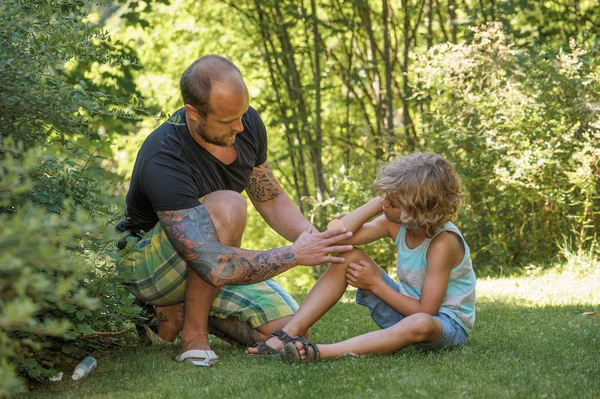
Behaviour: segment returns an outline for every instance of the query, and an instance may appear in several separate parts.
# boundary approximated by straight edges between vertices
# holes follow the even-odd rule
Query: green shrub
[[[40,168],[35,162],[41,158],[40,150],[32,149],[24,153],[21,160],[15,160],[8,150],[2,164],[4,172],[0,178],[0,207],[8,205],[14,211],[0,213],[0,222],[4,228],[0,231],[0,347],[2,360],[0,367],[7,376],[0,385],[0,391],[4,394],[23,386],[15,383],[15,370],[31,379],[39,379],[56,374],[54,366],[63,366],[92,352],[99,353],[127,343],[131,338],[129,321],[137,316],[140,310],[132,306],[130,297],[114,274],[113,248],[115,235],[112,229],[98,226],[103,220],[70,198],[54,204],[62,209],[58,213],[30,202],[22,202],[15,206],[14,195],[30,187],[25,193],[36,193],[30,181],[22,179],[31,168]],[[79,179],[80,188],[88,193],[89,202],[94,203],[93,195],[100,190],[89,179]]]
[[[96,63],[123,63],[119,51],[109,46],[109,36],[83,20],[86,14],[85,4],[78,1],[26,1],[8,0],[0,3],[0,168],[0,326],[0,396],[24,390],[27,384],[56,374],[58,369],[68,366],[90,353],[100,354],[130,343],[132,336],[131,320],[138,317],[140,309],[132,305],[132,299],[114,274],[114,223],[115,217],[112,194],[119,191],[110,186],[117,179],[102,167],[103,158],[112,156],[110,147],[111,137],[102,130],[100,122],[110,119],[115,123],[124,123],[114,116],[132,116],[127,107],[130,102],[95,90],[100,86],[87,84],[78,66]]]
[[[598,102],[600,98],[600,75],[594,63],[598,55],[591,50],[587,53],[571,41],[570,48],[558,54],[520,50],[512,46],[512,38],[506,36],[496,23],[475,30],[473,43],[447,44],[433,47],[427,55],[418,57],[416,69],[418,75],[415,99],[424,105],[422,147],[443,154],[453,162],[462,176],[467,196],[466,206],[461,213],[461,229],[472,247],[475,262],[484,274],[531,263],[542,263],[555,257],[560,249],[556,244],[563,233],[569,234],[578,248],[600,231],[600,222],[597,216],[600,205],[600,176],[597,172],[600,165],[600,125],[598,121]]]

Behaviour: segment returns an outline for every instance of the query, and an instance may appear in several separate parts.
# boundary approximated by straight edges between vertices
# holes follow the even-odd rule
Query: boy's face
[[[383,212],[387,220],[391,222],[400,224],[401,210],[399,202],[395,199],[389,196],[389,194],[385,194],[382,198],[381,203]]]

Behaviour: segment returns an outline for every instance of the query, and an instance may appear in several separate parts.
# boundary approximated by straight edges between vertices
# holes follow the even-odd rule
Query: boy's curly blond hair
[[[409,230],[419,234],[424,229],[427,237],[432,237],[438,228],[455,218],[462,200],[462,196],[460,192],[461,181],[452,164],[440,155],[432,153],[416,153],[407,156],[401,157],[379,169],[378,176],[374,183],[374,187],[379,195],[387,195],[391,200],[400,204],[401,213],[400,222]]]

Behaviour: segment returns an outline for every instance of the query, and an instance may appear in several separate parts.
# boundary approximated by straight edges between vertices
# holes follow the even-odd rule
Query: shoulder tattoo
[[[266,202],[283,194],[283,190],[276,179],[267,161],[263,164],[254,168],[250,177],[250,182],[247,191],[248,194],[251,199],[257,202]]]

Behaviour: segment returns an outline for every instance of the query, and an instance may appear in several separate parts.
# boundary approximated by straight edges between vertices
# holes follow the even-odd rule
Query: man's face
[[[212,112],[208,113],[204,118],[199,114],[197,120],[192,127],[196,134],[207,143],[223,147],[228,147],[234,144],[236,136],[244,130],[241,118],[247,112],[249,105],[248,95],[247,91],[241,92],[232,90],[224,84],[216,84],[211,91],[210,97],[210,101]]]

